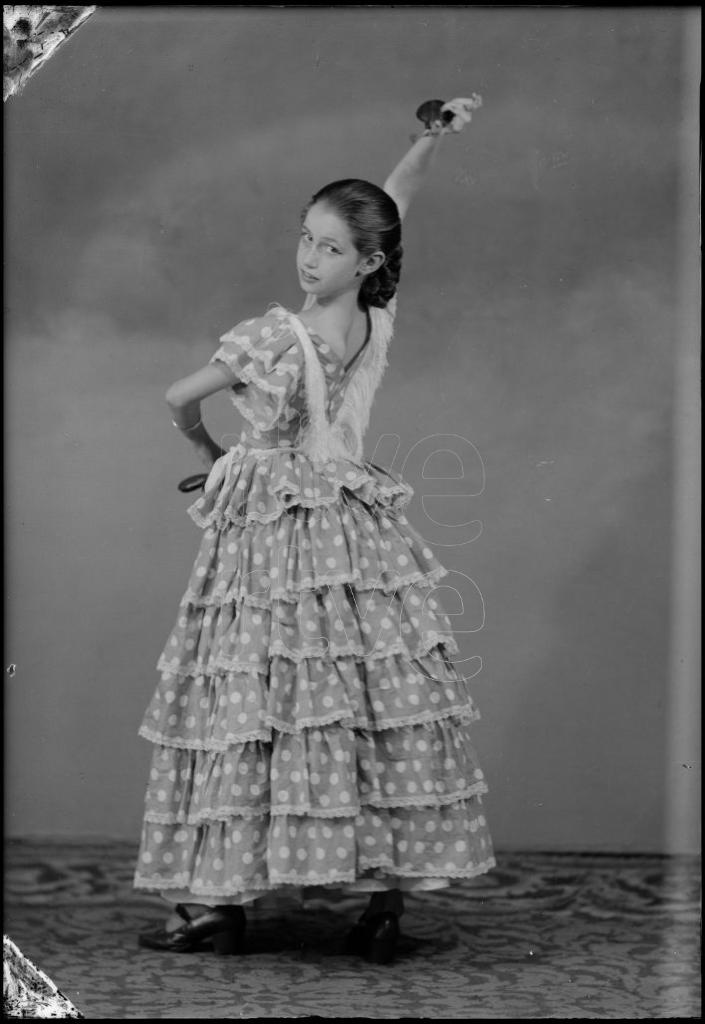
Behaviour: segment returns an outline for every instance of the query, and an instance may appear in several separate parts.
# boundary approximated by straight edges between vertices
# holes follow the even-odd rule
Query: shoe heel
[[[240,951],[241,945],[241,938],[239,934],[232,930],[216,933],[211,938],[214,952],[218,955],[235,955]]]
[[[371,937],[366,950],[366,959],[370,962],[377,964],[388,964],[395,958],[397,943],[400,933],[397,916],[390,913],[382,915],[380,922]]]

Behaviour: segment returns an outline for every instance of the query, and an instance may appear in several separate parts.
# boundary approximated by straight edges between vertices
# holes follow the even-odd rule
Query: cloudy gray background
[[[176,482],[202,468],[170,421],[165,388],[206,362],[226,329],[275,300],[299,308],[294,259],[300,206],[316,188],[337,177],[358,176],[381,182],[408,146],[419,101],[481,92],[485,105],[461,136],[445,140],[437,167],[409,215],[397,331],[366,441],[366,456],[400,471],[417,492],[408,514],[452,574],[444,600],[466,660],[483,716],[474,731],[491,789],[486,803],[498,848],[660,851],[669,847],[667,800],[691,747],[671,734],[680,650],[674,650],[676,481],[679,345],[696,318],[682,298],[697,229],[683,225],[697,188],[693,79],[685,53],[694,14],[680,8],[413,8],[305,9],[101,8],[5,108],[6,128],[6,663],[17,667],[6,675],[6,826],[9,835],[138,835],[150,748],[136,734],[200,539]],[[204,403],[204,418],[213,436],[238,433],[242,421],[223,393]],[[696,846],[695,831],[684,828],[675,845]],[[675,730],[693,710],[681,700]]]

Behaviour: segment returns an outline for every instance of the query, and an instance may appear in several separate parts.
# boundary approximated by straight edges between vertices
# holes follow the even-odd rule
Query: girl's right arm
[[[225,452],[208,433],[201,419],[201,400],[238,382],[223,364],[210,363],[186,377],[176,381],[168,388],[165,397],[172,413],[172,421],[183,431],[184,435],[195,446],[199,459],[209,468]]]

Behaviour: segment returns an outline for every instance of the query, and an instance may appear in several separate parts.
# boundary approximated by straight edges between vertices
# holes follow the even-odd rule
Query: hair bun
[[[395,294],[401,273],[403,250],[403,245],[399,244],[387,254],[385,261],[377,271],[366,278],[360,289],[360,299],[365,305],[384,308]]]

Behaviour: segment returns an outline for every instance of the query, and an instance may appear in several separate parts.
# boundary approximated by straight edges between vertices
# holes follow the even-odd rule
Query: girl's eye
[[[301,233],[301,239],[309,243],[313,241],[312,237],[308,231],[304,230]],[[331,252],[339,256],[342,252],[336,247],[330,244],[325,247]]]

